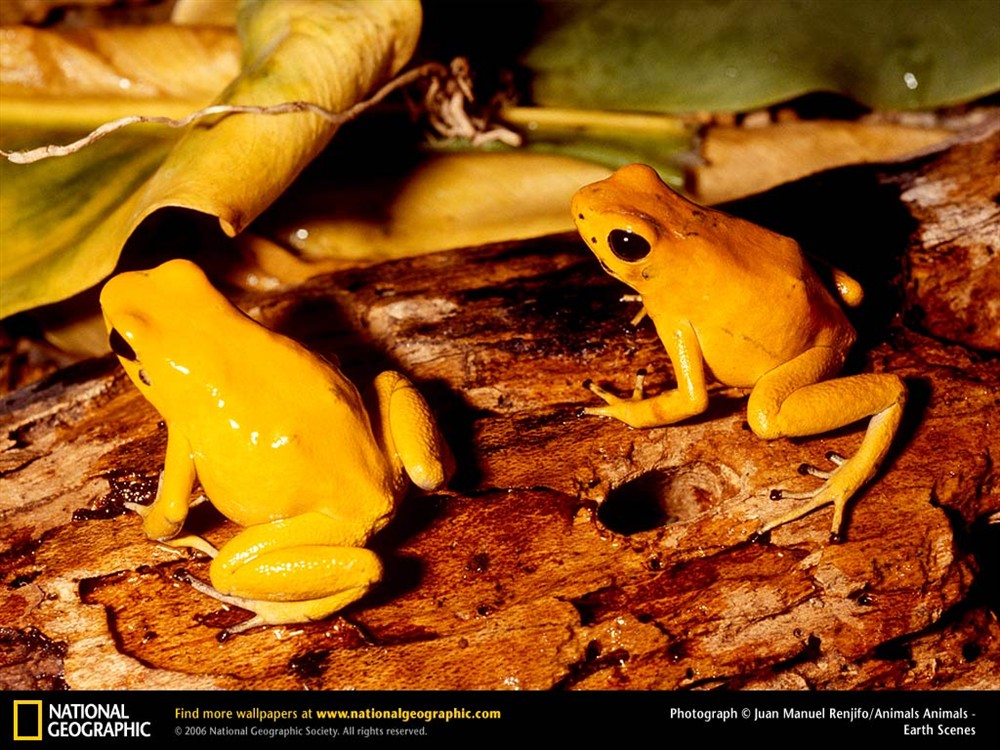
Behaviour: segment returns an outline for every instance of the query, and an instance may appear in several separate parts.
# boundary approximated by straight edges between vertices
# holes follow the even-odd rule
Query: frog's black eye
[[[112,328],[109,337],[109,341],[110,347],[115,354],[131,362],[137,361],[137,356],[134,350],[121,334],[116,329]]]
[[[643,259],[650,253],[651,247],[649,242],[642,236],[633,232],[619,229],[610,231],[607,241],[610,248],[616,257],[624,261],[635,262]]]

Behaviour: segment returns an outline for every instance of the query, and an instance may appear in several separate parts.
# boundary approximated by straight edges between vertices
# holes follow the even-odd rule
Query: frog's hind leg
[[[212,586],[188,578],[196,589],[218,600],[254,612],[254,617],[224,632],[224,637],[261,625],[302,623],[322,619],[359,599],[382,579],[382,565],[377,555],[361,546],[367,537],[363,524],[312,512],[293,517],[248,527],[222,546],[209,568]]]
[[[899,377],[888,374],[864,374],[830,380],[821,380],[836,372],[842,362],[834,349],[817,347],[767,373],[755,386],[748,403],[748,420],[755,433],[766,439],[814,435],[842,427],[871,416],[861,445],[855,455],[846,459],[836,454],[826,454],[835,467],[827,472],[808,465],[800,466],[800,471],[825,480],[815,491],[793,493],[774,489],[770,496],[775,499],[800,499],[808,501],[785,515],[764,524],[755,537],[829,504],[834,505],[830,542],[838,542],[842,538],[844,510],[848,501],[877,471],[887,452],[899,425],[906,398],[906,388]]]
[[[222,631],[219,636],[220,640],[225,640],[231,636],[260,626],[303,623],[321,620],[351,604],[367,592],[368,587],[353,587],[328,596],[302,601],[274,601],[223,594],[211,586],[186,573],[186,582],[201,593],[229,605],[235,606],[253,613],[252,617]],[[350,552],[375,557],[374,553],[362,548],[352,548]]]

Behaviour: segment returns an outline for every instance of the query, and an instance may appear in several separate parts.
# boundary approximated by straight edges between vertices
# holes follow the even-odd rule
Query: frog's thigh
[[[377,396],[381,429],[387,449],[395,452],[412,482],[425,491],[438,489],[447,481],[452,459],[431,411],[423,397],[407,378],[393,370],[379,373],[374,382],[374,388]]]
[[[766,439],[817,434],[845,426],[868,416],[872,416],[858,452],[833,471],[820,489],[812,495],[812,500],[782,517],[763,525],[761,532],[780,526],[828,503],[834,503],[832,530],[833,537],[840,537],[845,505],[852,495],[874,475],[887,452],[899,425],[906,398],[906,388],[898,376],[886,374],[866,374],[819,382],[815,380],[833,373],[840,365],[839,357],[830,350],[816,348],[770,372],[759,381],[751,394],[747,418],[755,433]]]
[[[382,567],[378,557],[370,551],[350,542],[362,543],[363,539],[348,539],[338,522],[320,513],[310,513],[292,518],[247,528],[222,547],[210,568],[211,582],[219,593],[248,599],[287,602],[301,602],[334,596],[336,606],[328,612],[334,611],[359,598],[382,578]]]
[[[748,421],[755,434],[766,439],[813,435],[833,430],[897,406],[901,409],[905,394],[905,387],[897,376],[885,374],[865,374],[823,381],[840,369],[843,359],[834,349],[816,347],[764,375],[754,387],[748,402]]]

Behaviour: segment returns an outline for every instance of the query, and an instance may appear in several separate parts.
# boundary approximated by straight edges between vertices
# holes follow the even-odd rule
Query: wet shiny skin
[[[214,288],[196,264],[176,259],[149,271],[123,273],[109,280],[102,291],[101,303],[112,346],[133,383],[161,414],[168,428],[167,458],[152,506],[130,505],[143,516],[143,528],[149,539],[199,549],[214,557],[210,570],[212,586],[191,579],[200,592],[253,611],[256,617],[230,630],[320,619],[360,598],[382,578],[379,558],[363,545],[392,518],[410,480],[426,490],[441,487],[449,478],[451,459],[425,401],[404,376],[386,371],[374,381],[373,413],[369,414],[355,386],[335,367],[292,340],[268,330],[247,317]],[[218,550],[198,536],[177,536],[185,523],[196,478],[214,507],[244,529]]]

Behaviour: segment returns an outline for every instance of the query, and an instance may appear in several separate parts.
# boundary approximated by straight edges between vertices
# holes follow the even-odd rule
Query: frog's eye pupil
[[[110,347],[115,354],[131,362],[137,361],[137,356],[134,350],[121,334],[116,329],[112,329],[109,336],[109,341]]]
[[[608,245],[616,257],[627,262],[635,262],[643,259],[650,253],[651,247],[649,241],[640,235],[630,231],[615,229],[608,234]]]

